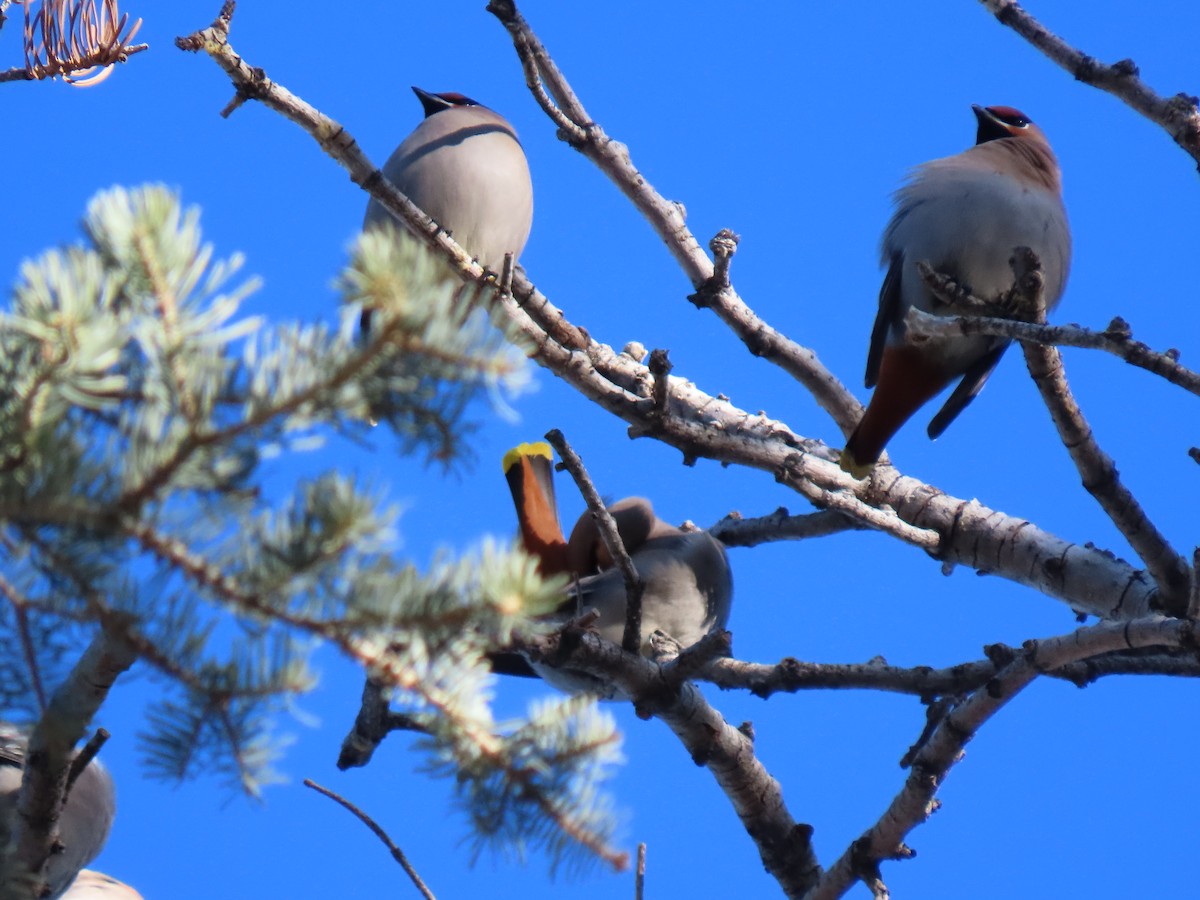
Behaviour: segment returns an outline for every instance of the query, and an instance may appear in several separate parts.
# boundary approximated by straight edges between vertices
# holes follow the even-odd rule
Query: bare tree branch
[[[691,298],[699,306],[710,306],[753,352],[780,366],[804,385],[844,432],[848,434],[861,414],[861,405],[808,347],[800,346],[766,324],[744,303],[728,282],[728,259],[718,269],[686,226],[683,206],[661,196],[635,166],[626,145],[609,137],[588,113],[548,53],[511,0],[492,0],[487,7],[510,33],[535,98],[559,128],[559,135],[593,162],[621,189],[664,241],[698,293]],[[727,230],[718,235],[722,245],[713,249],[730,257],[737,242],[726,239],[733,234]]]
[[[848,848],[807,896],[805,900],[832,900],[843,895],[856,881],[877,876],[879,861],[911,857],[911,851],[903,843],[904,837],[939,806],[934,797],[952,766],[961,759],[964,745],[972,739],[980,727],[1040,674],[1103,653],[1148,647],[1194,647],[1200,631],[1196,622],[1153,616],[1122,624],[1105,623],[1040,641],[1027,641],[1020,652],[997,646],[990,654],[1000,671],[964,702],[947,713],[913,759],[912,769],[903,787],[877,822]]]
[[[531,638],[523,649],[554,665],[585,671],[617,686],[625,696],[632,697],[639,716],[660,718],[675,733],[698,765],[706,766],[724,792],[758,848],[765,868],[777,879],[788,897],[802,897],[821,871],[811,844],[812,827],[795,823],[784,802],[780,787],[755,756],[749,726],[731,727],[691,682],[664,678],[664,668],[641,656],[630,654],[592,632],[577,630],[574,634],[559,632],[545,637]]]
[[[850,530],[861,530],[867,527],[864,523],[848,515],[828,510],[802,515],[790,515],[786,508],[782,507],[767,516],[746,519],[742,518],[740,513],[732,512],[706,530],[727,546],[749,547],[780,540],[799,540],[822,537]]]
[[[911,306],[906,315],[905,324],[909,334],[913,339],[921,338],[981,335],[994,336],[1029,343],[1102,350],[1118,357],[1132,365],[1146,370],[1200,397],[1200,374],[1179,364],[1179,352],[1173,349],[1162,352],[1153,351],[1146,344],[1133,340],[1129,324],[1117,317],[1101,333],[1075,325],[1049,325],[982,316],[944,316],[928,314]]]
[[[725,690],[742,689],[764,699],[779,692],[862,689],[914,695],[925,701],[943,695],[967,694],[979,688],[997,674],[996,664],[988,659],[962,663],[942,669],[919,666],[908,668],[892,666],[878,657],[863,663],[840,664],[807,662],[788,657],[773,665],[756,663],[733,659],[718,659],[694,675],[697,679],[710,682]],[[1115,675],[1163,675],[1194,678],[1200,677],[1200,661],[1185,650],[1174,653],[1115,653],[1091,657],[1047,671],[1045,675],[1083,687],[1103,677]]]
[[[895,536],[932,554],[937,554],[940,548],[941,538],[934,530],[922,528],[906,521],[891,512],[863,502],[856,494],[843,490],[831,490],[820,485],[820,475],[814,470],[812,458],[805,454],[793,454],[785,460],[782,473],[777,474],[778,479],[787,483],[818,507],[852,516],[859,521],[878,530]]]
[[[1196,97],[1181,93],[1169,98],[1161,97],[1140,79],[1137,65],[1129,59],[1106,65],[1074,48],[1049,30],[1013,0],[979,0],[1003,24],[1011,28],[1078,80],[1098,88],[1120,99],[1143,116],[1161,126],[1184,151],[1200,164],[1200,115]]]
[[[1190,589],[1190,570],[1185,560],[1175,551],[1149,518],[1132,493],[1121,481],[1113,460],[1101,449],[1071,392],[1065,376],[1061,355],[1056,347],[1038,344],[1022,344],[1027,366],[1059,432],[1061,439],[1081,475],[1083,484],[1145,563],[1161,592],[1164,607],[1182,615],[1186,607]],[[1029,248],[1017,248],[1013,260],[1016,289],[1024,293],[1028,308],[1037,309],[1037,324],[1045,323],[1041,263]]]
[[[78,778],[96,756],[111,736],[105,728],[98,728],[76,755],[72,761],[67,780],[67,792],[69,793]]]

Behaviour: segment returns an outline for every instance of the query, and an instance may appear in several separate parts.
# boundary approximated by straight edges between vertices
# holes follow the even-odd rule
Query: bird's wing
[[[891,255],[888,269],[881,287],[877,314],[871,335],[866,369],[865,384],[866,388],[874,388],[878,380],[883,353],[892,327],[897,323],[902,312],[901,287],[901,276],[904,260],[902,252],[897,250]]]
[[[1004,340],[973,363],[967,370],[958,384],[929,424],[927,431],[929,438],[936,440],[981,390],[1007,348],[1010,342]]]

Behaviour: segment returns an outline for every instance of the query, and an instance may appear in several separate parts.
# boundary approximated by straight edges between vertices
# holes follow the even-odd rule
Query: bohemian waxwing
[[[733,584],[724,546],[705,531],[684,531],[657,518],[649,500],[632,496],[609,506],[625,548],[645,586],[642,601],[641,651],[650,655],[650,634],[659,629],[687,648],[714,629],[725,627],[730,612]],[[553,487],[551,449],[544,443],[519,445],[504,456],[504,469],[513,497],[525,549],[539,560],[543,574],[568,573],[575,579],[558,614],[564,620],[592,607],[600,614],[594,628],[605,639],[620,644],[626,618],[626,590],[623,577],[605,549],[597,526],[589,510],[582,514],[565,542],[559,522]],[[596,693],[606,700],[620,696],[586,673],[551,668],[534,663],[533,669],[550,683],[566,691]]]
[[[115,813],[115,794],[112,779],[98,759],[93,759],[78,777],[71,788],[58,822],[58,835],[62,850],[50,856],[45,868],[50,900],[60,897],[83,867],[99,853],[107,839]],[[26,737],[11,726],[3,726],[0,730],[0,845],[6,845],[11,835],[21,785]]]
[[[866,387],[877,387],[859,425],[848,439],[839,464],[844,470],[861,479],[872,469],[890,438],[920,407],[958,377],[962,379],[928,426],[929,438],[937,438],[981,389],[1010,342],[985,336],[935,338],[916,346],[905,341],[903,319],[910,305],[936,315],[970,314],[934,299],[916,267],[921,260],[957,281],[969,294],[986,301],[996,300],[1013,286],[1014,275],[1009,263],[1016,247],[1029,246],[1041,260],[1044,276],[1044,297],[1047,309],[1055,305],[1063,293],[1070,265],[1071,239],[1062,197],[1059,166],[1043,132],[1022,113],[1006,106],[973,107],[978,123],[976,145],[959,154],[919,165],[897,193],[895,209],[881,242],[882,265],[887,265],[866,366]]]
[[[83,869],[60,900],[144,900],[143,896],[132,887],[109,876],[93,870]]]
[[[532,185],[526,158],[512,125],[497,113],[458,93],[434,94],[412,87],[424,108],[425,118],[389,157],[382,170],[386,178],[452,236],[454,240],[483,265],[499,273],[506,253],[512,253],[515,260],[525,246],[531,228],[533,207]],[[386,209],[372,199],[368,204],[363,229],[391,220]]]

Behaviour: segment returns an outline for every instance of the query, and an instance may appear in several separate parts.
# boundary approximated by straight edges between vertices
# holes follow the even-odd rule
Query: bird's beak
[[[1012,131],[1008,126],[987,108],[977,105],[972,105],[972,109],[977,119],[978,124],[976,139],[976,144],[982,144],[989,141],[1012,136]]]

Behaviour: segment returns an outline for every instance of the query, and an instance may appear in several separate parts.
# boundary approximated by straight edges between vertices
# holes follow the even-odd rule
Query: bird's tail
[[[503,458],[503,470],[511,492],[525,550],[539,560],[543,575],[569,572],[566,555],[567,545],[559,520],[553,480],[552,453],[550,446],[543,442],[521,444],[507,452]]]
[[[855,478],[863,478],[873,469],[887,444],[899,429],[917,410],[946,386],[950,379],[942,368],[930,363],[923,354],[913,347],[886,347],[882,356],[877,386],[860,422],[848,439],[839,461],[840,467]]]

